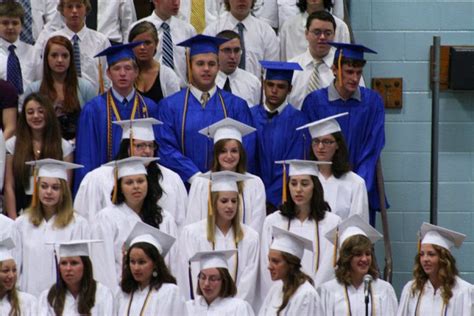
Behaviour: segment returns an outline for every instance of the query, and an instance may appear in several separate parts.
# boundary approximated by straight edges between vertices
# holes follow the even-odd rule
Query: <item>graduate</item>
[[[186,301],[187,310],[189,315],[200,316],[222,315],[231,316],[253,316],[254,313],[250,305],[244,300],[234,297],[237,292],[237,288],[232,278],[228,269],[227,261],[235,254],[236,250],[225,250],[221,251],[205,251],[196,253],[190,260],[192,262],[196,261],[199,262],[200,270],[198,277],[197,290],[198,296],[193,300]]]
[[[248,125],[253,126],[250,110],[244,100],[216,87],[215,80],[219,70],[218,55],[219,45],[227,41],[224,39],[201,35],[198,35],[178,44],[180,46],[189,47],[190,86],[173,95],[162,100],[159,104],[159,115],[158,119],[165,123],[158,132],[158,141],[160,145],[160,155],[163,165],[178,173],[184,181],[190,183],[199,173],[208,171],[211,167],[210,163],[212,155],[212,141],[199,133],[200,130],[224,118],[229,117]],[[242,140],[249,159],[247,169],[252,173],[254,168],[255,136],[249,135]]]
[[[393,287],[387,282],[379,278],[379,274],[375,262],[375,258],[372,251],[374,243],[383,237],[380,233],[368,224],[366,220],[356,214],[344,220],[335,228],[326,234],[326,238],[334,243],[335,249],[339,249],[339,257],[336,263],[336,278],[323,284],[318,290],[320,295],[325,316],[348,315],[361,316],[366,315],[364,276],[370,275],[373,279],[368,286],[368,307],[369,315],[378,316],[395,316],[397,308],[397,298]],[[338,254],[335,250],[334,255]]]
[[[104,165],[88,173],[81,182],[74,201],[74,206],[76,211],[90,221],[94,220],[96,215],[101,209],[113,205],[111,199],[114,183],[113,166],[104,166]],[[178,229],[184,225],[187,199],[187,191],[179,175],[167,168],[153,161],[147,165],[147,171],[149,178],[158,183],[158,188],[161,192],[161,196],[158,201],[161,208],[169,212],[174,218]],[[156,157],[158,149],[158,145],[155,140],[154,128],[152,127],[162,123],[154,118],[144,118],[142,119],[116,121],[112,123],[122,126],[122,140],[115,160],[125,159],[131,156],[144,157]]]
[[[361,45],[338,43],[328,43],[336,47],[336,51],[332,68],[336,80],[326,88],[317,90],[309,94],[303,102],[302,110],[308,117],[309,121],[316,121],[340,113],[348,112],[350,115],[337,119],[349,149],[349,160],[355,173],[364,178],[368,193],[370,212],[370,223],[375,226],[375,211],[380,208],[376,180],[376,165],[385,143],[384,124],[384,107],[382,99],[377,92],[359,85],[365,63],[364,52],[372,53],[376,52]]]
[[[235,255],[228,260],[228,268],[237,287],[237,297],[245,300],[252,305],[254,299],[257,280],[259,248],[259,235],[251,228],[241,222],[242,206],[237,182],[245,179],[245,175],[229,171],[219,171],[208,175],[212,181],[209,195],[208,214],[207,219],[185,226],[181,233],[179,241],[179,255],[177,281],[183,295],[188,299],[193,299],[197,293],[194,287],[200,270],[198,262],[189,262],[190,258],[197,252],[215,250],[237,250]]]
[[[272,230],[273,240],[268,255],[268,270],[272,280],[276,281],[266,296],[258,315],[262,316],[285,315],[323,315],[319,296],[315,290],[312,278],[301,270],[301,261],[306,251],[313,252],[313,242],[299,234],[296,234],[281,228],[274,226]]]
[[[347,146],[336,118],[349,114],[346,112],[318,120],[297,128],[297,130],[308,128],[311,135],[312,141],[310,151],[310,156],[311,160],[324,161],[329,161],[333,164],[318,165],[320,176],[317,178],[320,180],[324,193],[324,199],[330,206],[332,212],[345,219],[355,214],[359,214],[363,219],[369,222],[368,198],[364,179],[351,171]]]
[[[268,257],[273,235],[273,227],[278,227],[306,237],[312,241],[314,251],[304,251],[301,258],[302,271],[310,276],[316,287],[329,280],[334,279],[334,270],[332,258],[333,248],[330,242],[324,237],[326,233],[338,225],[340,217],[332,213],[328,204],[324,201],[322,188],[318,178],[318,165],[323,162],[296,160],[290,160],[283,163],[289,164],[289,179],[283,194],[283,203],[280,210],[271,214],[265,219],[261,239],[260,268],[260,299],[264,299],[269,290],[274,283],[266,270],[269,264]],[[286,183],[286,174],[284,170],[284,178]],[[286,201],[287,190],[289,195]]]
[[[99,212],[92,222],[92,238],[103,240],[103,244],[94,247],[93,257],[94,265],[98,271],[97,276],[98,280],[115,292],[119,284],[122,272],[123,244],[137,222],[144,222],[176,238],[178,234],[174,218],[157,204],[158,198],[158,183],[149,180],[145,164],[151,163],[157,158],[130,157],[120,160],[110,162],[106,165],[114,167],[115,184],[112,195],[112,205],[105,208]],[[173,248],[166,260],[167,264],[171,267],[170,263],[175,262],[177,254]]]
[[[427,223],[423,223],[420,229],[420,236],[418,253],[415,257],[415,261],[413,271],[413,280],[409,281],[404,287],[401,296],[397,316],[420,315],[444,315],[448,316],[467,315],[471,315],[472,301],[473,285],[460,278],[455,259],[450,251],[454,247],[459,248],[467,235],[438,226]]]
[[[199,131],[202,134],[212,138],[214,142],[213,157],[211,172],[224,171],[233,171],[244,175],[248,178],[240,183],[239,191],[243,200],[242,211],[242,222],[248,225],[260,234],[266,214],[265,205],[265,188],[261,179],[253,174],[246,172],[246,167],[247,155],[242,144],[242,138],[256,130],[254,128],[229,118],[226,118]],[[192,184],[190,189],[186,220],[186,224],[190,224],[201,220],[207,218],[208,208],[209,182],[208,178],[200,177],[196,177]]]
[[[119,149],[121,137],[120,127],[111,123],[117,121],[157,116],[157,105],[151,100],[142,96],[135,90],[134,84],[139,72],[133,49],[142,42],[135,42],[130,44],[112,46],[99,53],[95,57],[106,56],[108,65],[107,74],[112,83],[111,89],[86,103],[83,108],[80,115],[76,137],[76,152],[75,161],[84,165],[83,169],[75,174],[74,192],[76,192],[83,178],[88,172],[113,159]]]
[[[96,240],[73,240],[57,244],[59,248],[58,254],[59,258],[58,266],[59,274],[57,282],[41,294],[38,305],[38,314],[43,316],[68,315],[89,315],[93,316],[112,315],[114,306],[113,295],[111,290],[93,279],[93,268],[90,256],[89,244],[101,241]]]
[[[17,288],[17,283],[18,271],[15,259],[12,255],[12,252],[15,247],[15,244],[12,238],[8,238],[0,240],[0,315],[12,315],[33,316],[37,316],[37,299],[32,295],[24,292],[20,292]]]
[[[20,237],[20,261],[17,266],[20,273],[20,289],[36,296],[56,282],[56,262],[54,256],[54,246],[46,243],[55,242],[62,242],[79,239],[88,239],[90,233],[87,221],[73,210],[72,198],[67,179],[67,170],[82,167],[79,165],[52,159],[43,159],[26,163],[35,168],[33,172],[34,178],[32,201],[30,207],[26,209],[25,213],[16,219],[15,225]]]
[[[291,82],[294,70],[301,70],[301,67],[296,63],[268,61],[259,61],[266,70],[265,80],[263,84],[265,96],[263,104],[258,105],[251,108],[252,115],[257,131],[257,150],[258,160],[257,173],[262,179],[265,185],[268,207],[270,211],[273,211],[279,206],[282,192],[282,168],[274,164],[275,161],[293,159],[305,159],[305,150],[309,145],[309,134],[305,131],[296,131],[296,127],[307,123],[308,121],[305,114],[295,109],[292,105],[288,103],[287,98],[292,88]]]
[[[137,222],[127,238],[126,243],[126,252],[122,280],[120,286],[121,291],[116,294],[115,307],[115,311],[116,315],[175,315],[186,316],[187,312],[185,302],[180,293],[175,279],[171,274],[164,262],[164,258],[174,243],[175,238],[153,227],[141,222]]]

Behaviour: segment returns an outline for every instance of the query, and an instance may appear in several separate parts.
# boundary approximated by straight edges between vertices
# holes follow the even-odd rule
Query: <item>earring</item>
[[[153,271],[152,275],[153,277],[157,277],[158,275],[157,271]]]

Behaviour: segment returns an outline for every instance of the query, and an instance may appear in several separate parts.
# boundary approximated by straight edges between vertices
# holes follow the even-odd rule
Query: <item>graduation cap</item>
[[[142,44],[143,44],[142,41],[133,42],[126,44],[114,45],[107,48],[100,52],[96,55],[94,57],[106,56],[107,62],[109,67],[115,63],[121,60],[126,59],[131,59],[135,60],[135,56],[133,48]]]
[[[216,37],[199,34],[197,35],[177,44],[179,46],[186,47],[190,47],[190,57],[200,54],[209,53],[213,53],[217,55],[219,50],[219,46],[224,43],[228,41],[229,39],[218,38]]]
[[[340,58],[341,57],[342,57],[355,60],[365,60],[364,57],[364,53],[370,53],[377,54],[377,52],[373,50],[362,45],[356,44],[343,43],[333,42],[328,42],[328,44],[335,47],[336,49],[335,56],[335,60]]]
[[[8,260],[13,259],[13,257],[10,250],[11,250],[16,247],[15,246],[14,241],[12,240],[13,239],[9,237],[1,241],[0,242],[0,262],[2,262]]]
[[[101,240],[73,240],[69,241],[56,243],[51,243],[58,246],[58,252],[60,258],[68,257],[85,256],[90,256],[90,250],[89,246],[94,243],[99,243],[104,241]]]
[[[211,181],[211,185],[210,192],[239,192],[237,182],[246,180],[252,178],[246,175],[230,171],[219,171],[217,172],[208,172],[204,174],[200,174],[199,177],[206,178]]]
[[[227,261],[238,251],[234,250],[223,250],[203,251],[195,253],[190,259],[191,262],[198,261],[200,265],[200,270],[212,268],[224,268],[228,269]]]
[[[286,230],[276,226],[272,226],[272,231],[273,241],[270,247],[270,249],[276,250],[288,253],[293,255],[297,257],[301,260],[303,256],[305,249],[309,251],[313,252],[313,244],[311,240],[305,237],[295,233]]]
[[[340,132],[341,130],[340,126],[336,118],[344,116],[350,114],[347,112],[342,113],[327,117],[317,121],[312,122],[296,128],[297,131],[303,129],[308,128],[312,138],[315,138],[331,134],[336,132]]]
[[[299,64],[294,62],[267,61],[262,60],[260,63],[262,67],[266,69],[266,80],[283,80],[287,81],[291,84],[294,70],[303,70]]]
[[[247,135],[255,131],[255,128],[240,122],[231,118],[225,118],[209,126],[204,128],[199,131],[200,134],[213,138],[214,144],[223,139],[233,139],[238,141],[242,144],[242,137]]]
[[[165,257],[168,252],[172,246],[176,239],[172,236],[165,233],[156,228],[144,223],[141,221],[137,221],[125,242],[127,249],[137,243],[147,243],[153,245],[158,251],[162,257]]]
[[[421,227],[420,231],[421,235],[421,244],[432,244],[440,246],[450,251],[453,247],[459,248],[463,242],[467,235],[461,233],[438,226],[434,225],[424,222]]]
[[[123,159],[109,162],[103,165],[106,166],[112,166],[116,168],[117,172],[117,180],[123,177],[133,175],[147,174],[146,165],[151,162],[158,160],[158,158],[154,157],[140,157],[134,156]]]
[[[30,165],[35,167],[36,175],[38,177],[49,177],[63,179],[67,181],[68,179],[67,174],[67,170],[71,169],[82,168],[83,165],[76,164],[54,159],[49,158],[45,159],[37,160],[25,162],[25,164]]]
[[[162,122],[154,118],[140,118],[142,119],[127,120],[115,121],[112,123],[122,127],[122,139],[136,139],[144,141],[155,141],[155,137],[153,127],[153,125],[163,124]]]

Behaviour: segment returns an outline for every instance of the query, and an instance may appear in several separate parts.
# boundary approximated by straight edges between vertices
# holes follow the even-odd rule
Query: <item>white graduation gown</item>
[[[184,300],[180,294],[179,289],[175,284],[164,283],[158,291],[153,289],[143,311],[143,315],[173,315],[186,316],[187,314],[186,305]],[[120,291],[116,294],[115,307],[116,315],[125,316],[129,315],[132,316],[138,316],[144,305],[149,289],[148,287],[142,290],[138,289],[133,294],[133,300],[130,304],[131,295]],[[130,312],[127,313],[129,306],[130,305]]]
[[[440,288],[435,293],[435,291],[430,281],[426,282],[423,290],[423,294],[420,298],[419,307],[419,315],[443,315],[450,316],[471,315],[473,285],[465,281],[458,277],[456,277],[456,283],[452,290],[453,294],[447,306],[447,310],[442,310],[443,306],[443,302]],[[415,311],[419,295],[418,291],[413,296],[411,289],[413,283],[413,279],[405,285],[403,289],[397,314],[397,316],[410,316],[415,315]]]
[[[33,295],[23,292],[17,291],[20,307],[20,311],[22,316],[37,316],[37,299]],[[10,315],[11,305],[8,299],[6,294],[4,297],[0,299],[0,315]]]
[[[321,301],[314,287],[307,281],[301,285],[289,300],[287,306],[280,312],[280,316],[286,315],[291,316],[316,315],[324,315],[322,312]],[[282,303],[283,297],[282,282],[273,285],[265,299],[258,315],[261,316],[272,316],[277,315],[277,312]]]
[[[217,297],[209,306],[203,296],[197,296],[196,300],[190,300],[186,302],[187,312],[188,310],[188,315],[199,316],[223,316],[221,315],[230,316],[253,316],[254,313],[250,305],[245,301],[241,299],[233,297],[227,297],[225,298]]]
[[[244,174],[253,178],[244,181],[243,198],[244,202],[242,212],[242,219],[243,223],[248,225],[260,234],[266,214],[266,202],[265,188],[263,182],[259,177],[249,173]],[[207,218],[208,206],[209,179],[200,177],[196,177],[193,181],[190,189],[187,209],[186,224],[191,224]]]
[[[74,208],[80,214],[93,223],[98,212],[104,208],[113,205],[111,201],[111,196],[114,186],[113,167],[105,166],[101,166],[88,173],[82,180],[74,201]],[[178,227],[184,226],[186,206],[187,202],[187,191],[179,175],[173,171],[161,165],[158,165],[162,173],[162,178],[159,183],[163,190],[163,194],[158,203],[162,208],[170,213],[174,218]]]
[[[97,286],[95,296],[95,304],[90,313],[91,316],[108,316],[114,315],[114,303],[112,291],[106,287],[101,284],[97,282]],[[50,289],[47,289],[41,294],[38,305],[38,316],[56,316],[53,307],[49,303],[47,299],[48,294]],[[76,315],[80,315],[78,312],[78,302],[71,293],[67,290],[66,294],[64,306],[63,315],[67,315],[69,316]]]
[[[94,272],[95,278],[113,291],[117,290],[122,274],[123,246],[134,226],[136,222],[141,220],[138,214],[134,211],[124,202],[119,205],[113,205],[105,208],[98,213],[95,220],[92,224],[92,235],[94,239],[99,239],[105,242],[92,245],[92,259],[94,263]],[[176,225],[172,216],[168,212],[163,211],[163,219],[159,229],[164,232],[174,237],[178,236]],[[165,258],[165,262],[170,269],[173,265],[169,264],[177,260],[177,251],[176,246],[173,246]]]
[[[21,242],[20,245],[21,264],[17,263],[20,279],[20,289],[37,297],[46,289],[56,282],[56,264],[54,254],[54,246],[46,243],[54,243],[82,239],[90,239],[90,234],[87,221],[81,216],[75,213],[72,222],[64,228],[58,228],[54,226],[56,215],[54,215],[47,221],[43,220],[41,224],[37,227],[30,222],[28,213],[17,218],[15,224],[19,234]]]
[[[323,284],[318,290],[321,299],[323,311],[325,316],[337,316],[342,315],[365,316],[365,305],[364,286],[363,284],[357,288],[351,285],[347,287],[347,291],[350,302],[351,314],[348,310],[348,303],[346,299],[344,286],[335,279],[334,279]],[[378,316],[395,316],[397,309],[397,298],[393,287],[387,282],[378,278],[371,283],[372,295],[369,299],[369,315]],[[374,303],[372,306],[372,298]],[[374,305],[374,310],[371,309]]]
[[[235,273],[237,255],[232,256],[228,261],[228,266],[230,274],[234,279],[238,290],[236,297],[243,299],[252,304],[254,298],[258,269],[259,243],[259,236],[253,229],[243,223],[242,225],[244,236],[243,240],[239,242],[237,250],[238,252],[238,263],[237,280],[235,280]],[[179,240],[179,256],[177,281],[183,295],[186,299],[190,299],[190,292],[188,272],[188,263],[190,258],[198,251],[208,251],[213,250],[212,245],[207,239],[206,226],[207,228],[207,220],[203,220],[184,227]],[[225,236],[216,225],[215,240],[215,250],[224,250],[235,249],[234,234],[232,228]],[[192,283],[194,294],[196,297],[197,276],[200,270],[198,262],[193,262],[191,266],[192,276]]]
[[[333,244],[325,237],[326,233],[338,225],[341,220],[340,217],[330,212],[325,212],[325,218],[318,223],[319,237],[319,265],[316,272],[316,253],[305,250],[301,262],[303,271],[312,278],[316,287],[334,278],[333,256],[334,250]],[[272,285],[275,283],[271,279],[268,269],[268,255],[272,240],[272,226],[277,226],[283,229],[288,229],[288,218],[283,216],[279,210],[269,215],[265,220],[261,238],[260,267],[260,281],[259,285],[260,293],[260,299],[264,299]],[[290,223],[290,231],[301,235],[313,241],[313,246],[316,252],[317,246],[315,221],[306,219],[303,223],[298,219],[292,219]]]
[[[355,214],[360,215],[364,220],[369,221],[368,196],[364,179],[353,172],[349,171],[343,175],[338,179],[332,175],[327,179],[323,176],[318,177],[323,187],[324,195],[324,200],[328,202],[331,208],[331,212],[335,213],[341,217],[341,219],[345,219]]]

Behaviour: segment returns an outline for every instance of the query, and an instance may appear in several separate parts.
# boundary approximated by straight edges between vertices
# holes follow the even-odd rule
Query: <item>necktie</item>
[[[128,104],[128,101],[125,97],[122,101],[122,104],[125,108]]]
[[[321,84],[320,79],[319,69],[320,65],[324,62],[314,60],[313,63],[314,67],[313,71],[309,80],[307,92],[308,94],[315,90],[319,89]]]
[[[244,69],[245,69],[245,63],[246,53],[244,37],[244,26],[240,21],[237,25],[238,31],[240,38],[241,47],[242,51],[241,58],[239,66],[239,68]]]
[[[170,30],[170,26],[165,22],[163,22],[161,26],[161,27],[164,31],[163,36],[163,43],[162,47],[163,53],[163,63],[167,66],[173,69],[174,69],[173,50],[173,44],[171,35]]]
[[[266,111],[266,112],[268,119],[272,120],[271,119],[278,114],[278,111],[269,112],[271,111]]]
[[[223,90],[228,91],[230,93],[232,93],[232,90],[231,90],[229,77],[228,76],[223,87]]]
[[[31,2],[29,2],[33,0],[19,0],[19,2],[22,6],[25,12],[24,15],[23,23],[22,27],[22,31],[20,35],[20,39],[25,42],[29,44],[34,44],[35,41],[33,37],[32,30],[32,21]]]
[[[80,51],[79,42],[79,38],[76,33],[73,37],[73,45],[74,61],[78,77],[81,77],[81,64]]]
[[[13,44],[8,47],[9,53],[10,51],[7,61],[7,81],[11,82],[15,87],[17,90],[18,94],[23,94],[23,86],[21,68],[19,60],[15,52],[16,47]]]
[[[203,94],[201,96],[201,102],[202,108],[206,108],[205,107],[208,101],[210,96],[209,92],[203,92]]]
[[[198,34],[202,33],[206,25],[205,20],[205,0],[191,0],[191,12],[190,23],[195,27],[196,31]]]
[[[97,13],[98,7],[98,3],[97,5],[98,0],[90,0],[91,8],[90,12],[89,13],[86,17],[86,24],[88,28],[95,30],[97,30],[97,19],[98,11]]]

